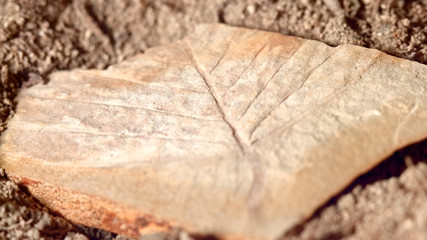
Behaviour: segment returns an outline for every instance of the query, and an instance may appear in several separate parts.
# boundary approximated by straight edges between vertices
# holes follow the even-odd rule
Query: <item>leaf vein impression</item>
[[[114,78],[116,77],[111,77],[103,76],[103,78],[111,80],[115,80],[127,82],[136,84],[137,85],[141,85],[145,87],[153,88],[161,90],[165,90],[165,89],[169,90],[170,89],[174,90],[185,91],[203,94],[209,94],[209,92],[203,90],[192,88],[184,87],[170,86],[172,85],[167,86],[161,85],[156,85],[148,83],[141,81],[135,81],[128,78],[120,77]],[[96,76],[96,75],[89,73],[86,75]]]
[[[212,119],[202,118],[194,116],[183,114],[175,112],[158,110],[159,109],[152,109],[143,107],[128,105],[117,104],[105,103],[89,101],[75,100],[67,99],[55,98],[51,98],[36,96],[32,95],[28,97],[44,100],[50,100],[63,101],[73,103],[89,104],[106,106],[119,107],[133,109],[138,109],[152,112],[161,113],[167,115],[175,115],[180,117],[189,118],[197,120],[208,121],[222,121],[219,119]]]
[[[297,92],[297,91],[303,87],[306,82],[313,74],[316,70],[317,70],[335,54],[337,53],[339,49],[337,49],[330,54],[320,63],[311,70],[310,71],[304,78],[301,82],[301,83],[297,88],[296,90],[292,92],[288,95],[283,98],[274,108],[270,110],[268,114],[265,115],[254,127],[251,131],[249,135],[249,138],[252,144],[261,139],[252,139],[254,133],[261,125],[261,124],[269,118],[275,110],[291,96]],[[274,129],[265,135],[265,137],[266,137],[270,135],[284,126],[290,125],[286,123],[280,127]],[[313,107],[312,107],[303,112],[297,116],[295,120],[299,119],[301,117],[310,111]],[[295,121],[291,121],[291,125],[293,122]]]
[[[255,56],[253,58],[249,64],[239,76],[232,84],[223,95],[222,97],[224,97],[229,91],[229,90],[235,86],[235,84],[239,82],[244,74],[249,70],[261,52],[263,51],[270,41],[273,35],[271,35],[263,45],[257,52]]]
[[[20,128],[11,127],[7,129],[18,131],[27,131],[38,132],[37,134],[42,132],[47,133],[58,133],[62,134],[66,133],[73,134],[83,134],[101,136],[105,136],[128,137],[133,137],[138,138],[143,137],[147,139],[151,139],[152,138],[156,139],[169,140],[186,141],[193,142],[201,142],[226,145],[230,143],[219,141],[212,141],[200,138],[190,138],[174,137],[170,137],[158,135],[154,135],[150,133],[145,134],[137,133],[128,133],[124,132],[120,133],[113,132],[97,131],[73,131],[61,129],[55,130],[53,129],[47,130],[43,128],[26,128],[18,127]],[[24,123],[20,124],[24,126]]]
[[[227,46],[227,48],[223,55],[220,58],[216,64],[212,69],[210,72],[211,73],[218,67],[224,58],[227,54],[234,39],[238,32],[240,32],[239,28],[238,30],[235,31],[230,40]]]
[[[197,70],[205,83],[208,87],[208,89],[220,111],[223,117],[224,122],[229,126],[232,132],[232,135],[236,141],[237,144],[242,153],[246,156],[250,163],[252,167],[252,181],[251,186],[247,195],[247,206],[250,211],[254,210],[260,205],[263,194],[264,186],[264,172],[259,156],[257,152],[250,148],[250,144],[244,141],[240,136],[236,128],[232,124],[218,100],[219,99],[217,95],[209,82],[208,77],[204,70],[196,60],[192,49],[190,44],[185,40],[185,46],[188,50],[189,54]],[[258,55],[264,47],[256,54]]]
[[[232,131],[232,134],[235,139],[238,146],[242,153],[247,153],[248,149],[247,144],[244,143],[239,135],[237,131],[228,119],[227,115],[226,115],[224,110],[221,105],[218,101],[218,97],[215,92],[208,80],[207,77],[202,68],[199,64],[194,57],[193,49],[186,39],[185,41],[185,47],[187,48],[189,55],[191,58],[194,64],[196,69],[207,86],[209,91],[209,92],[213,98],[220,112],[225,123],[229,126]]]
[[[282,68],[285,64],[289,62],[290,60],[296,53],[300,48],[297,48],[287,60],[279,67],[278,68],[267,82],[262,89],[258,92],[253,101],[251,101],[239,118],[240,119],[244,116],[253,104],[258,98],[265,89],[267,88],[271,81],[277,74]],[[274,110],[274,109],[269,112],[269,113]],[[257,125],[258,126],[260,124],[257,124]],[[285,100],[287,98],[286,96]],[[268,115],[269,114],[265,115],[268,116]],[[250,137],[252,134],[251,132],[251,134]],[[261,122],[257,122],[259,123]]]

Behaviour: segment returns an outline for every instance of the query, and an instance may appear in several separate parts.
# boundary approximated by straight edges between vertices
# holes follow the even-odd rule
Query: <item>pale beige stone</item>
[[[51,74],[49,83],[22,90],[18,98],[17,111],[1,141],[1,165],[10,177],[21,182],[46,205],[74,221],[134,236],[150,232],[167,231],[176,226],[196,234],[210,234],[229,239],[274,239],[311,215],[314,211],[358,176],[371,168],[396,150],[427,137],[427,66],[418,63],[396,58],[375,50],[348,45],[333,48],[319,42],[284,36],[279,34],[220,25],[202,25],[193,35],[178,43],[156,48],[105,70],[76,70]]]

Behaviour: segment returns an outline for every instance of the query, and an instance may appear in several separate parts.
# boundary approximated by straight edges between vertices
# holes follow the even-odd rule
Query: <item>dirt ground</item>
[[[0,131],[4,131],[6,118],[13,116],[14,98],[21,87],[28,87],[43,80],[52,71],[77,68],[104,68],[153,46],[164,44],[180,39],[193,29],[196,24],[217,22],[277,32],[322,41],[332,45],[348,43],[379,49],[393,55],[427,64],[427,0],[382,0],[212,0],[208,1],[186,0],[55,0],[0,0]],[[427,140],[402,149],[373,170],[361,177],[317,212],[311,219],[292,230],[283,239],[427,239]],[[17,185],[2,177],[0,181],[0,238],[35,239],[42,237],[46,239],[126,239],[121,236],[99,230],[72,225],[62,218],[53,215]],[[169,236],[158,236],[158,239],[189,239],[188,235],[178,231]]]

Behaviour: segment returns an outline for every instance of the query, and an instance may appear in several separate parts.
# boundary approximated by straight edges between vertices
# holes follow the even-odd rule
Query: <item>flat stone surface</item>
[[[356,177],[370,169],[398,149],[427,137],[427,66],[393,57],[378,51],[350,45],[343,45],[333,48],[319,42],[286,36],[280,34],[218,25],[201,25],[191,36],[177,43],[155,48],[103,71],[95,70],[76,70],[51,74],[49,83],[22,90],[18,97],[16,113],[2,137],[0,166],[6,169],[9,176],[25,185],[42,203],[73,221],[133,236],[169,230],[176,226],[196,234],[213,234],[221,238],[274,239],[308,217],[320,206],[350,183]]]

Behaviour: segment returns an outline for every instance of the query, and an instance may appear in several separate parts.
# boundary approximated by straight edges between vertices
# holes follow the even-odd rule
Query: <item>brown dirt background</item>
[[[50,0],[0,0],[0,132],[6,128],[5,122],[8,117],[13,116],[14,98],[21,87],[28,87],[44,80],[46,75],[53,71],[77,68],[104,68],[153,46],[169,43],[182,38],[198,24],[218,22],[239,26],[265,30],[322,41],[333,46],[345,43],[349,43],[381,50],[393,55],[427,64],[427,0],[297,0],[214,0],[208,1],[186,0]],[[399,151],[374,169],[359,178],[349,187],[316,212],[312,218],[293,229],[282,239],[427,239],[427,139]],[[127,239],[104,231],[71,224],[58,216],[54,216],[23,189],[0,174],[0,239]],[[192,239],[178,229],[169,235],[149,236],[153,239]]]

